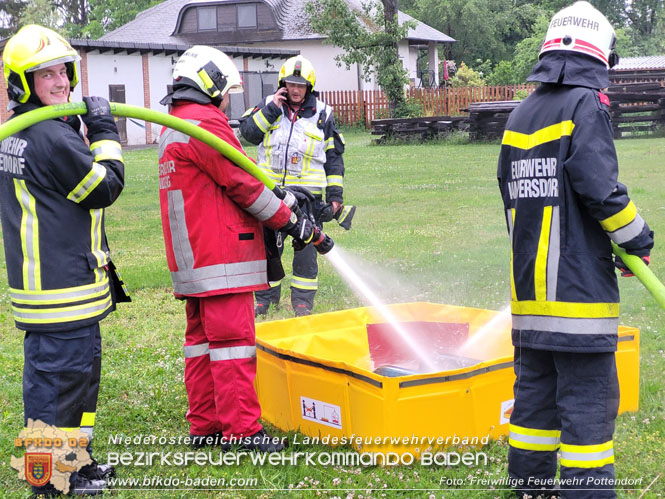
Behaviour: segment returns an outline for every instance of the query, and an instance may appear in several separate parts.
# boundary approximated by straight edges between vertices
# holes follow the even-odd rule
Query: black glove
[[[91,96],[83,97],[83,101],[86,105],[88,112],[80,117],[88,129],[88,135],[106,132],[117,134],[117,130],[113,116],[112,116],[109,102],[104,97]]]
[[[292,213],[289,221],[284,226],[282,230],[294,238],[294,240],[305,245],[311,242],[314,233],[315,225],[306,217],[297,217],[295,213]]]
[[[335,213],[332,203],[327,203],[322,205],[320,209],[318,217],[317,216],[318,221],[322,223],[329,222],[334,219]]]
[[[614,261],[615,267],[621,271],[621,277],[633,277],[634,275],[622,259],[617,255]],[[645,264],[648,265],[650,264],[650,255],[640,257]]]
[[[295,203],[299,206],[301,206],[307,202],[312,202],[315,198],[313,194],[306,188],[301,186],[286,186],[282,189],[286,192],[286,196],[283,201],[293,210],[293,206],[288,203],[292,202],[294,201],[287,201],[287,199],[291,199],[292,196],[295,200]]]

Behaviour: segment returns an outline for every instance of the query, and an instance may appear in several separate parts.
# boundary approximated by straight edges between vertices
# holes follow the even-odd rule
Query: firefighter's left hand
[[[619,256],[615,256],[615,261],[614,259],[615,267],[621,271],[621,277],[633,277],[634,275],[633,273]],[[641,256],[642,261],[647,265],[651,264],[650,263],[650,256]]]

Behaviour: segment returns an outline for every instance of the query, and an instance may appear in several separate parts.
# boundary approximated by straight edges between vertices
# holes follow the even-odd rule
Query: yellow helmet
[[[7,41],[3,52],[4,72],[9,99],[21,103],[27,102],[30,97],[31,89],[25,74],[53,65],[65,63],[70,83],[71,90],[78,84],[78,76],[75,62],[80,59],[79,55],[64,38],[52,30],[38,25],[26,25]]]
[[[314,68],[310,61],[302,56],[296,56],[288,59],[282,66],[279,73],[278,82],[279,86],[284,86],[285,82],[307,84],[310,91],[314,89],[316,78]]]

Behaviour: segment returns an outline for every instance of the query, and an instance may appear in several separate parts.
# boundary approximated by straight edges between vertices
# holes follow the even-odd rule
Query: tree
[[[0,39],[8,37],[15,33],[19,29],[21,15],[26,6],[26,2],[23,0],[3,0],[0,9]]]
[[[28,24],[38,24],[52,29],[57,31],[61,21],[58,11],[49,0],[31,0],[23,10],[20,16],[20,25],[22,26]]]
[[[384,5],[374,2],[364,3],[361,11],[351,10],[344,0],[312,0],[306,4],[306,12],[313,30],[327,37],[324,43],[340,47],[344,52],[335,58],[340,67],[343,63],[348,70],[353,63],[358,64],[362,69],[366,80],[375,75],[378,83],[388,97],[392,116],[404,102],[404,88],[408,83],[408,74],[399,59],[397,48],[399,41],[405,38],[412,23],[397,24],[397,0],[383,0]]]

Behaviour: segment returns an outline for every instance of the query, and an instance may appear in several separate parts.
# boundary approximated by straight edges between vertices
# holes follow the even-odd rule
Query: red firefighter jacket
[[[199,297],[267,289],[266,260],[262,223],[272,229],[279,229],[287,223],[292,211],[259,181],[234,164],[208,145],[172,129],[162,129],[159,146],[159,180],[162,223],[167,259],[176,297],[193,296]],[[181,100],[174,102],[171,114],[202,127],[242,151],[242,147],[229,125],[227,115],[211,104],[203,105]]]

